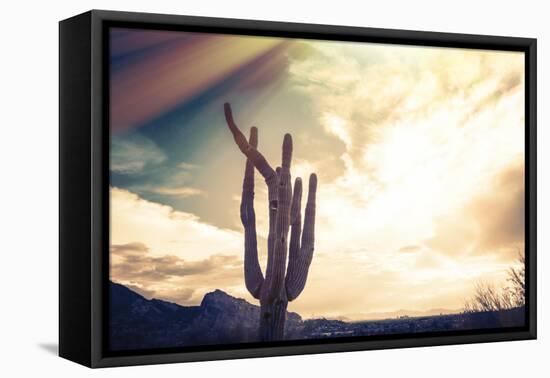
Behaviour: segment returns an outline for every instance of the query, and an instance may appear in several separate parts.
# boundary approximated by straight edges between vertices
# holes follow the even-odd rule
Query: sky
[[[259,129],[259,149],[274,167],[279,164],[284,133],[292,133],[294,148],[291,175],[305,179],[314,171],[318,177],[315,251],[305,289],[288,307],[303,317],[343,317],[354,320],[367,318],[374,313],[392,313],[400,310],[419,311],[460,310],[478,282],[504,286],[508,267],[514,266],[524,244],[524,55],[516,52],[210,34],[111,28],[110,68],[111,278],[143,295],[187,305],[198,305],[205,293],[218,289],[257,304],[245,288],[243,271],[244,239],[239,209],[245,159],[234,142],[224,120],[223,102],[231,102],[235,120],[246,135],[252,125]],[[256,174],[255,203],[260,261],[265,272],[267,236],[267,188],[260,175]]]

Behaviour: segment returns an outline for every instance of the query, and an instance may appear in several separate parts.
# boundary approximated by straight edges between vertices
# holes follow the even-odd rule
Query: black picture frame
[[[59,22],[59,187],[59,352],[60,356],[90,367],[101,367],[304,354],[379,349],[535,339],[536,335],[536,113],[536,39],[509,37],[368,28],[168,15],[93,10]],[[518,328],[372,337],[337,338],[322,340],[286,341],[282,342],[143,351],[136,353],[109,353],[106,343],[108,305],[109,231],[109,126],[107,28],[112,26],[137,27],[142,28],[334,40],[517,51],[525,52],[525,198],[526,326]]]

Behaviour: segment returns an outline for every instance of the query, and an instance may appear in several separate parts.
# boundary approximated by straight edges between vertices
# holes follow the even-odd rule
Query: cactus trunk
[[[282,164],[275,171],[257,149],[258,139],[257,128],[251,128],[249,142],[235,124],[229,104],[225,104],[225,115],[228,126],[238,147],[247,158],[241,201],[241,220],[244,226],[245,242],[244,265],[245,285],[252,296],[261,302],[259,336],[261,341],[283,340],[287,306],[289,301],[296,299],[305,287],[314,249],[314,237],[317,177],[312,173],[309,180],[308,200],[306,206],[303,233],[301,227],[301,202],[302,188],[301,179],[297,178],[292,192],[290,169],[293,149],[291,134],[285,134],[282,149]],[[269,216],[268,257],[265,278],[262,273],[258,258],[254,203],[254,168],[258,170],[263,177],[268,187],[268,212]],[[290,231],[290,241],[287,239]]]
[[[264,301],[260,301],[260,315],[259,338],[262,341],[269,341],[284,340],[284,327],[286,319],[286,313],[288,301],[285,297],[281,296],[274,299]]]

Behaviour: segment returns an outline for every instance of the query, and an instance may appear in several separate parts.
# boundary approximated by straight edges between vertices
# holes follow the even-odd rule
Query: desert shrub
[[[468,313],[506,310],[524,306],[525,302],[525,257],[523,253],[518,253],[518,257],[519,267],[510,267],[507,271],[507,285],[501,288],[497,288],[493,285],[484,281],[476,283],[473,297],[465,301],[463,312]]]

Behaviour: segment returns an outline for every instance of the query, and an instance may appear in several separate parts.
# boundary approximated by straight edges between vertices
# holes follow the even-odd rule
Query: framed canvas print
[[[102,11],[92,11],[60,22],[60,356],[91,367],[98,367],[528,339],[536,338],[536,179],[535,175],[536,43],[533,39]]]

